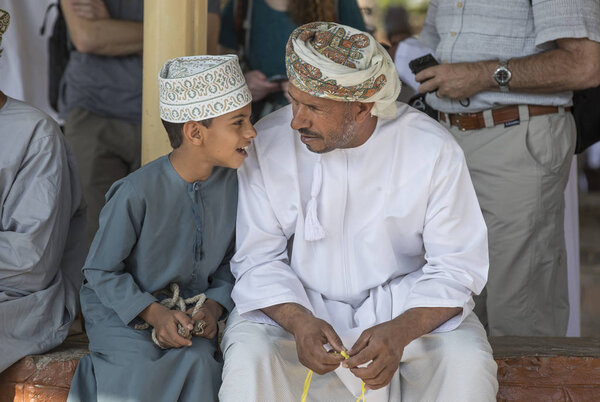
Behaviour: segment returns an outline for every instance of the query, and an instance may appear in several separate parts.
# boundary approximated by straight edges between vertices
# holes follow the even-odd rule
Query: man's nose
[[[310,121],[307,119],[305,107],[301,105],[293,110],[293,118],[291,122],[291,128],[294,130],[298,130],[304,128],[310,128]]]

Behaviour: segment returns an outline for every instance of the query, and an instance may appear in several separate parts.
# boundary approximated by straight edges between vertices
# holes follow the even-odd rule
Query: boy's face
[[[226,114],[213,118],[211,124],[206,130],[206,136],[204,142],[206,154],[212,161],[215,166],[220,166],[232,168],[238,168],[248,155],[245,148],[250,144],[252,139],[256,137],[256,131],[250,122],[251,108],[251,103],[242,108]]]

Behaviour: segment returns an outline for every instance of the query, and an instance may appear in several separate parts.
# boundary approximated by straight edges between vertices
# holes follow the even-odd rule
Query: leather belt
[[[440,120],[446,122],[447,115],[451,125],[458,127],[461,131],[482,129],[486,127],[484,116],[484,112],[470,113],[465,113],[449,114],[440,112]],[[513,105],[491,110],[494,125],[506,123],[513,123],[518,124],[520,119],[519,108],[517,105]],[[529,112],[529,116],[536,116],[557,113],[559,112],[559,107],[551,106],[529,105],[528,108]],[[565,107],[564,110],[569,111],[571,107]]]

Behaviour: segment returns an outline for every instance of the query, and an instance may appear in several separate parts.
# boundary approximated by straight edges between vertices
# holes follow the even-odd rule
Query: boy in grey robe
[[[44,113],[24,103],[8,97],[0,90],[0,346],[0,373],[26,355],[46,352],[63,342],[77,313],[78,305],[77,295],[81,281],[81,270],[85,256],[82,240],[85,222],[85,208],[74,160],[55,121]],[[9,14],[0,9],[0,41],[8,26]]]
[[[237,183],[236,170],[247,155],[245,149],[257,133],[249,122],[251,97],[235,56],[224,56],[197,56],[174,59],[166,63],[159,76],[161,116],[173,148],[171,153],[152,162],[113,184],[106,196],[106,204],[100,215],[100,226],[83,269],[85,278],[81,291],[81,302],[90,341],[90,355],[80,361],[69,395],[68,401],[216,401],[221,379],[222,362],[217,347],[217,321],[234,307],[230,295],[233,283],[228,261],[233,253],[237,200]],[[197,313],[191,316],[182,311],[170,310],[158,303],[156,292],[168,287],[177,282],[185,299],[204,292],[207,300]],[[204,332],[197,336],[184,337],[178,333],[177,323],[191,331],[201,319],[205,324]],[[145,321],[154,329],[154,342],[151,328],[144,330],[134,328]]]

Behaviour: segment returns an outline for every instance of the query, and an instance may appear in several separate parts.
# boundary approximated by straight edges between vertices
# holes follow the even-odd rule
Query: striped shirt
[[[588,38],[595,41],[600,41],[600,0],[431,0],[426,20],[419,38],[420,42],[434,50],[437,60],[444,63],[471,62],[485,60],[505,60],[524,57],[557,48],[554,40],[562,38]],[[504,105],[515,104],[529,104],[566,106],[571,104],[572,92],[562,92],[551,94],[504,93],[496,91],[485,91],[472,96],[468,102],[436,97],[433,93],[427,95],[427,102],[433,107],[446,113],[474,112]]]

